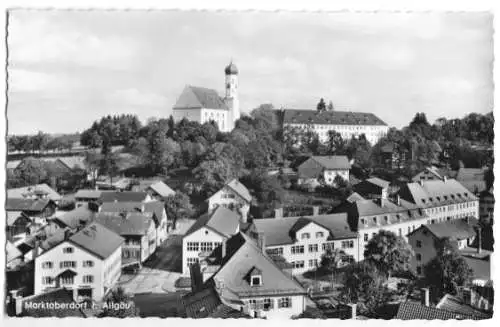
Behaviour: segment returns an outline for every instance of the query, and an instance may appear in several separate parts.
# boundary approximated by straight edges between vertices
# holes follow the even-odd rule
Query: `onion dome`
[[[227,66],[226,66],[225,70],[225,74],[227,75],[234,74],[238,74],[238,70],[236,66],[236,65],[233,64],[231,60],[231,63]]]

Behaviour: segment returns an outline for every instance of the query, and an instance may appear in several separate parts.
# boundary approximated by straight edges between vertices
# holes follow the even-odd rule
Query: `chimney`
[[[421,304],[424,306],[429,307],[429,288],[422,288],[421,291]]]
[[[201,272],[200,265],[199,263],[195,263],[189,266],[190,269],[191,285],[192,292],[194,293],[202,289],[203,287],[203,276]]]
[[[242,206],[239,210],[241,217],[241,222],[246,223],[247,223],[248,219],[249,206]]]
[[[64,240],[68,240],[72,234],[71,230],[67,229],[64,232]]]
[[[477,244],[478,242],[477,249],[477,253],[480,254],[481,254],[482,250],[482,231],[481,227],[477,227]]]
[[[265,240],[265,236],[264,233],[260,232],[259,234],[258,232],[258,238],[257,242],[260,249],[261,249],[262,253],[265,253],[266,244]]]
[[[320,210],[319,206],[313,206],[312,208],[313,210],[313,214],[311,215],[315,216],[318,216],[319,214],[319,208]]]
[[[72,291],[72,295],[73,301],[78,302],[79,302],[78,295],[78,287],[77,289],[76,287],[71,290]]]
[[[11,296],[11,300],[15,311],[15,315],[17,316],[22,314],[22,310],[23,306],[22,305],[23,301],[23,297],[20,295],[18,290],[12,290],[11,292],[10,290]]]
[[[140,211],[141,209],[141,213],[144,213],[145,211],[145,206],[143,202],[141,205]]]
[[[351,319],[357,319],[357,305],[356,303],[352,303],[348,305],[351,309]]]
[[[401,198],[399,194],[397,196],[397,205],[400,206],[401,206]]]
[[[280,208],[275,209],[275,217],[276,219],[280,219],[283,218],[283,209],[282,207]]]

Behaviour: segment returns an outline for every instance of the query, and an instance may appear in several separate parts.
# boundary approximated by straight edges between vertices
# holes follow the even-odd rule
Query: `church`
[[[182,92],[173,108],[173,117],[176,122],[185,118],[192,121],[196,121],[202,124],[206,122],[213,121],[217,123],[220,131],[225,132],[230,132],[234,127],[235,123],[240,117],[240,112],[238,94],[238,68],[231,62],[225,69],[225,96],[221,97],[216,90],[202,87],[187,85]]]

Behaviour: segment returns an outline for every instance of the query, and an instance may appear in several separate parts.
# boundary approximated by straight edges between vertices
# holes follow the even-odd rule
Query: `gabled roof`
[[[359,194],[355,192],[354,192],[345,200],[349,202],[354,202],[362,200],[365,200],[365,198],[364,198]]]
[[[457,313],[455,312],[423,305],[419,303],[406,301],[400,304],[396,315],[393,319],[408,320],[435,320],[433,319],[446,320],[452,319],[461,320],[475,320],[484,319],[476,315],[474,315],[463,313]]]
[[[35,199],[13,198],[7,198],[5,208],[6,211],[43,211],[53,200],[47,199]]]
[[[445,310],[459,314],[465,314],[471,316],[475,316],[482,319],[488,319],[492,317],[492,314],[483,311],[466,304],[463,300],[458,297],[454,296],[450,294],[446,294],[440,301],[436,306],[437,309]]]
[[[249,190],[240,182],[236,179],[233,179],[233,180],[226,184],[225,186],[229,187],[244,199],[249,202],[251,202],[252,198],[252,197]]]
[[[165,210],[164,203],[160,201],[150,201],[145,203],[139,202],[107,202],[102,204],[100,208],[100,212],[118,213],[125,212],[141,212],[143,209],[145,213],[153,213],[152,217],[157,225],[159,224]]]
[[[284,109],[283,120],[285,124],[311,124],[344,125],[369,125],[388,126],[385,122],[372,113],[368,113],[347,111],[327,111],[319,113],[317,110],[289,109]]]
[[[163,182],[161,181],[157,181],[157,182],[151,184],[149,187],[150,188],[161,196],[163,197],[167,197],[173,195],[175,195],[176,192]]]
[[[228,110],[228,108],[222,99],[215,90],[206,88],[187,85],[182,92],[176,103],[173,108],[174,110],[179,109],[193,109],[200,108],[215,109],[219,109]]]
[[[351,166],[347,157],[348,156],[312,156],[311,158],[321,165],[323,167],[326,169],[349,169],[352,167]]]
[[[484,180],[484,177],[485,169],[481,168],[459,168],[458,172],[457,170],[456,180],[461,181],[482,180],[480,181]]]
[[[58,201],[61,199],[61,195],[59,194],[49,186],[46,184],[38,184],[17,188],[7,189],[7,198],[24,198],[35,195],[38,193],[48,194],[47,195],[48,198],[54,201]]]
[[[97,214],[95,221],[103,225],[107,228],[113,231],[117,234],[123,236],[136,235],[140,236],[142,235],[146,235],[150,225],[151,221],[151,214],[149,217],[144,213],[114,213],[105,212]]]
[[[146,192],[121,191],[117,191],[115,192],[102,192],[98,202],[104,203],[109,202],[141,202],[145,201],[148,195]]]
[[[121,246],[124,241],[118,234],[98,223],[94,222],[69,238],[69,241],[83,248],[96,255],[101,259],[105,259],[115,252],[117,248]]]
[[[16,222],[19,217],[24,217],[27,219],[31,220],[28,216],[21,211],[7,211],[6,214],[6,224],[7,226],[11,226]]]
[[[365,180],[365,181],[377,186],[381,188],[388,188],[390,184],[390,182],[384,180],[377,177],[372,177]]]
[[[78,198],[89,199],[98,199],[101,195],[103,192],[104,191],[89,189],[80,189],[82,190],[78,190],[74,197],[78,199]]]
[[[74,156],[70,157],[59,157],[57,160],[69,169],[74,170],[72,169],[86,170],[85,159],[84,157],[77,157]]]
[[[7,161],[6,165],[6,169],[12,169],[12,170],[17,168],[21,162],[21,160],[15,160],[13,161]]]
[[[305,226],[310,223],[314,223],[326,229],[330,232],[333,239],[357,238],[357,233],[351,231],[347,222],[347,216],[344,212],[338,214],[334,214],[313,216],[277,218],[255,219],[253,222],[258,233],[263,233],[265,237],[266,246],[275,246],[289,244],[295,243],[294,234]]]
[[[240,221],[239,215],[235,212],[226,208],[219,206],[211,213],[207,213],[198,218],[188,231],[186,232],[185,237],[204,227],[207,227],[212,230],[224,236],[229,237],[233,235],[238,232],[239,228]]]
[[[6,254],[6,262],[8,263],[20,257],[22,257],[23,254],[22,253],[16,246],[9,241],[7,241],[6,246],[6,250],[5,248]]]
[[[469,238],[475,236],[476,232],[473,226],[477,225],[477,220],[471,218],[469,225],[464,219],[456,219],[454,220],[432,224],[423,225],[422,227],[428,230],[439,239],[445,238],[449,238],[453,240],[460,240]]]
[[[223,299],[229,294],[235,295],[240,298],[246,298],[256,296],[302,295],[306,293],[303,287],[296,282],[293,278],[287,275],[279,269],[273,261],[266,255],[262,251],[253,240],[243,233],[238,233],[227,241],[227,246],[228,252],[219,269],[207,282],[223,282],[223,287],[221,291],[221,295]],[[248,273],[254,266],[261,270],[262,282],[259,287],[251,286],[246,277]]]
[[[477,280],[481,280],[486,282],[492,280],[491,275],[491,264],[489,258],[476,258],[469,256],[463,256],[469,267],[472,269],[473,273],[473,279]]]
[[[63,225],[73,229],[78,227],[82,221],[84,222],[88,222],[92,220],[95,214],[96,213],[89,209],[85,206],[81,206],[73,210],[66,212],[55,219],[63,224]]]

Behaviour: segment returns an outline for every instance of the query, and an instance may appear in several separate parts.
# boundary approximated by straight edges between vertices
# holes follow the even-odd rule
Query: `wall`
[[[459,204],[447,205],[436,206],[424,209],[422,210],[429,216],[428,223],[435,223],[444,222],[448,220],[459,219],[465,218],[468,216],[474,218],[479,219],[479,200],[473,201],[465,201]]]
[[[187,266],[188,258],[198,258],[199,256],[200,250],[196,251],[187,251],[187,243],[190,242],[217,242],[221,243],[225,239],[221,235],[205,227],[203,227],[191,234],[183,238],[182,245],[182,271],[183,275],[190,275],[188,264]]]
[[[219,130],[223,132],[227,132],[231,131],[228,121],[229,112],[228,110],[220,109],[213,109],[203,108],[201,111],[201,123],[212,121],[212,120],[216,122],[219,128]]]
[[[413,233],[409,238],[409,243],[414,251],[415,255],[411,259],[410,265],[416,273],[422,276],[424,266],[438,254],[434,245],[435,239],[433,235],[429,232],[424,230],[425,229],[421,229]],[[416,261],[417,254],[421,254],[421,261]],[[421,241],[421,247],[417,247],[417,241]],[[417,267],[422,267],[420,274],[419,273]]]
[[[220,205],[228,207],[232,204],[238,207],[244,207],[249,210],[249,203],[240,196],[230,188],[225,185],[223,188],[210,197],[208,201],[209,205],[209,209],[212,210],[216,208],[216,207]],[[229,196],[233,196],[233,198],[227,197]]]
[[[199,109],[173,109],[172,111],[172,115],[175,122],[177,122],[183,119],[183,118],[187,118],[188,120],[193,121],[201,122],[201,113],[202,109],[197,108]]]
[[[118,247],[107,259],[104,260],[103,265],[102,273],[103,287],[105,293],[114,286],[118,280],[121,275],[122,255],[122,247]]]
[[[261,317],[265,317],[268,319],[286,319],[295,316],[299,315],[305,311],[305,295],[296,295],[294,296],[285,296],[291,299],[291,308],[278,308],[278,300],[282,296],[276,297],[267,297],[271,299],[274,303],[273,308],[268,311],[260,310]],[[266,297],[256,298],[258,297],[254,297],[250,299],[262,300]],[[250,315],[254,316],[255,310],[250,309]],[[246,304],[250,298],[241,298]]]

